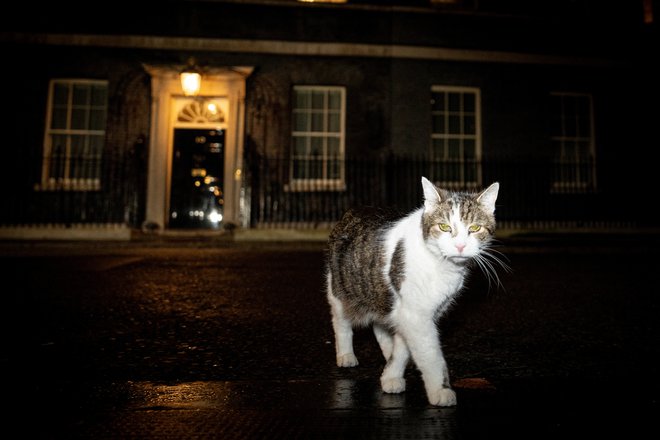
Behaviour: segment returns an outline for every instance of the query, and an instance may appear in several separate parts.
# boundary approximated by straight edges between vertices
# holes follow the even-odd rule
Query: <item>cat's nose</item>
[[[455,246],[460,254],[461,252],[462,254],[462,252],[466,245],[464,244],[455,244]]]

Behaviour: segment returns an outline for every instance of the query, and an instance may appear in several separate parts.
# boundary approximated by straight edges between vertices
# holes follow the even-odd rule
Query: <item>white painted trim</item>
[[[489,50],[461,49],[442,47],[324,42],[203,38],[127,35],[55,34],[0,33],[0,41],[35,44],[146,49],[270,54],[302,56],[355,57],[402,59],[423,59],[427,60],[496,63],[558,65],[604,66],[614,65],[615,61],[609,59],[529,53]]]
[[[155,229],[161,232],[167,227],[168,221],[173,133],[177,100],[194,98],[184,98],[178,77],[182,66],[164,66],[144,65],[145,70],[151,75],[152,93],[152,107],[148,167],[145,229]],[[221,127],[226,128],[225,147],[225,175],[224,182],[225,194],[224,217],[226,221],[239,225],[243,223],[240,198],[242,182],[242,168],[244,125],[245,80],[252,71],[252,67],[238,66],[225,68],[211,68],[205,69],[199,97],[227,100],[226,120]]]

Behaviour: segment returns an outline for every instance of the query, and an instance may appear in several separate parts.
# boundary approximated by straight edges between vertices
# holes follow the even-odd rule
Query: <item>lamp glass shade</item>
[[[186,96],[195,96],[199,92],[201,85],[201,76],[199,73],[191,71],[183,71],[180,75],[181,84],[183,91]]]

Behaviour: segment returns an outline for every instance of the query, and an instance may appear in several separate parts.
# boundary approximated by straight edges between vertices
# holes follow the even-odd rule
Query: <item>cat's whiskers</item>
[[[487,278],[489,289],[493,283],[498,286],[504,289],[504,287],[497,272],[495,265],[499,265],[505,272],[511,272],[511,267],[502,259],[506,257],[491,246],[486,246],[481,249],[480,253],[475,256],[474,260]]]
[[[373,330],[386,361],[380,380],[382,390],[387,393],[402,393],[406,387],[405,370],[411,358],[422,375],[429,404],[440,406],[456,406],[456,393],[452,390],[447,364],[438,343],[433,336],[437,331],[437,322],[460,292],[473,265],[478,265],[490,284],[502,285],[497,271],[499,266],[509,271],[504,255],[493,249],[492,237],[495,225],[494,212],[499,185],[496,181],[479,194],[454,192],[438,188],[426,178],[422,178],[424,205],[403,216],[381,216],[382,210],[366,209],[352,209],[346,212],[332,230],[329,239],[329,257],[327,261],[327,296],[331,309],[337,367],[352,367],[358,365],[353,346],[353,328],[373,323]]]

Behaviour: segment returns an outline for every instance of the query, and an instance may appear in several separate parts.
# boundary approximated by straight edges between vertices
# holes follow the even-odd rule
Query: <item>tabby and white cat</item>
[[[490,246],[495,227],[495,204],[499,188],[497,181],[479,193],[453,192],[437,188],[423,176],[424,205],[403,217],[393,217],[381,210],[348,210],[332,231],[328,240],[327,271],[327,296],[330,306],[335,337],[336,359],[338,367],[352,367],[358,364],[353,348],[353,327],[371,325],[386,362],[380,381],[384,393],[399,393],[405,390],[404,373],[410,357],[421,372],[429,402],[433,405],[451,406],[456,404],[456,394],[451,388],[447,365],[441,348],[436,322],[446,311],[463,286],[471,264],[476,263],[489,277],[499,281],[492,262],[506,265],[493,254]]]

